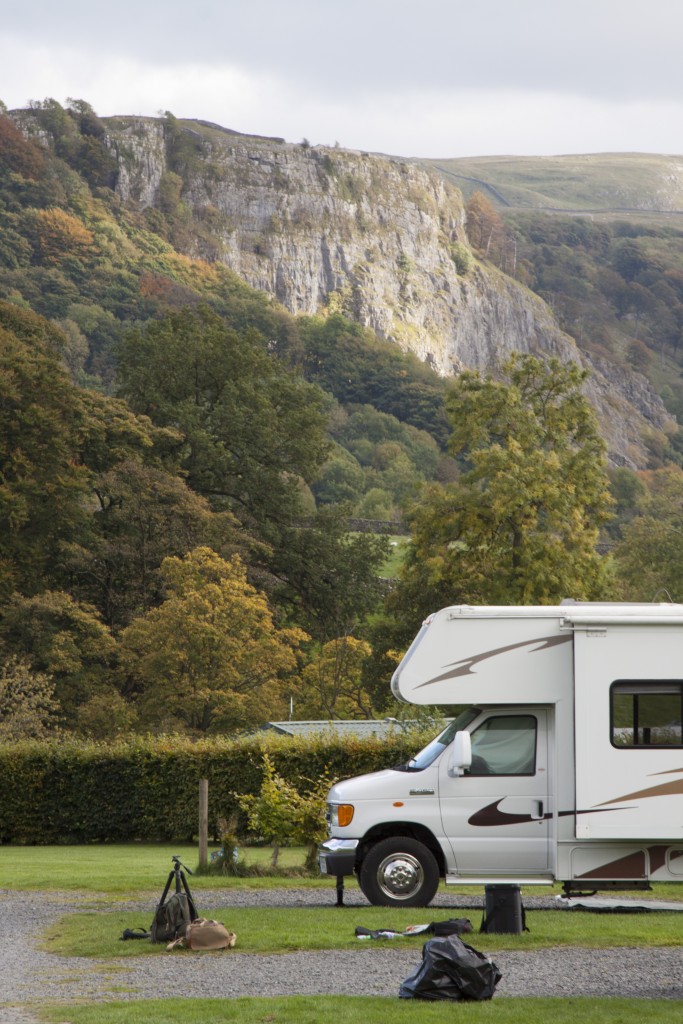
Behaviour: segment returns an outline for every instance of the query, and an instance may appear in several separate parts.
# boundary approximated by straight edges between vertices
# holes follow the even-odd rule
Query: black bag
[[[151,933],[142,927],[126,928],[120,938],[125,941],[135,939],[145,939],[149,940],[151,937]]]
[[[525,911],[522,903],[520,886],[508,885],[490,885],[485,887],[485,910],[483,919],[479,930],[483,933],[495,933],[520,934],[524,931],[530,931],[526,925]]]
[[[466,918],[460,918],[456,919],[449,919],[444,921],[432,922],[429,927],[429,931],[436,937],[440,937],[452,935],[462,935],[473,931],[473,927],[471,921]]]
[[[193,916],[188,897],[184,892],[175,892],[165,902],[157,907],[150,931],[151,942],[169,942],[175,940],[191,922]]]
[[[459,935],[473,931],[471,920],[464,918],[459,919],[449,919],[445,921],[416,925],[409,925],[402,932],[389,928],[371,930],[361,926],[356,927],[355,932],[356,937],[360,939],[391,939],[402,936],[410,936],[431,934],[437,936],[443,936],[455,934]]]
[[[415,972],[401,984],[399,998],[416,998],[428,1000],[474,1000],[479,1001],[491,999],[495,989],[502,976],[496,965],[482,954],[465,943],[456,934],[445,937],[431,939],[423,946],[423,960]]]

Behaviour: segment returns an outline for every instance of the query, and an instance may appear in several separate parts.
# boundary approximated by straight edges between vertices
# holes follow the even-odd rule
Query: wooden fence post
[[[208,779],[200,779],[199,785],[199,867],[205,869],[208,864]]]

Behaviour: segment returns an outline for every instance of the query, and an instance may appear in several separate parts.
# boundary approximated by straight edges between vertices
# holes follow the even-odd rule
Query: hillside
[[[598,154],[583,156],[533,157],[494,157],[428,162],[430,166],[461,186],[469,204],[479,194],[498,214],[501,223],[488,253],[490,260],[510,270],[552,307],[559,323],[593,362],[618,374],[633,368],[646,375],[679,423],[683,415],[683,157],[645,154]],[[651,456],[656,464],[665,456],[654,437],[650,437]]]
[[[58,724],[101,739],[133,730],[201,734],[251,728],[268,717],[285,717],[292,701],[314,719],[388,713],[386,681],[418,618],[449,602],[553,601],[568,593],[597,601],[608,594],[621,536],[647,505],[650,478],[660,520],[678,506],[683,450],[674,416],[683,412],[681,377],[683,298],[680,233],[667,227],[497,207],[481,196],[464,197],[436,173],[403,160],[240,135],[200,121],[120,117],[103,120],[83,101],[46,101],[0,116],[0,608],[0,640],[13,693],[30,689],[36,712],[29,726],[13,719],[16,735],[47,735]],[[678,523],[671,523],[672,546],[651,555],[649,521],[627,568],[635,596],[666,586],[680,549]],[[399,581],[384,602],[388,541],[357,519],[396,522],[406,515],[412,535]],[[608,478],[619,510],[609,562],[596,548],[609,497]],[[500,363],[516,351],[555,358],[549,374],[541,359],[521,360],[501,381]],[[605,473],[603,447],[587,399],[596,407],[613,471]],[[469,366],[492,372],[486,379],[459,372]]]
[[[120,201],[115,192],[111,158],[99,119],[85,136],[61,107],[37,111],[52,130],[28,139],[8,118],[0,116],[0,299],[45,317],[60,331],[62,358],[75,385],[106,393],[115,392],[120,383],[119,351],[126,336],[186,310],[209,307],[231,331],[249,334],[250,346],[263,350],[325,390],[333,453],[315,484],[315,496],[305,487],[308,512],[316,499],[322,505],[346,501],[354,514],[373,519],[397,519],[402,496],[436,473],[450,428],[443,409],[444,381],[428,365],[337,314],[317,318],[295,317],[264,292],[254,290],[220,262],[191,258],[176,249],[168,237],[203,238],[202,227],[179,215],[164,201],[166,213],[150,207],[143,215]],[[375,450],[388,442],[392,451],[376,465]]]
[[[256,299],[244,284],[274,298],[293,315],[341,314],[446,377],[466,368],[493,369],[513,351],[542,353],[581,362],[592,371],[590,390],[615,465],[644,466],[650,458],[644,437],[676,429],[648,381],[627,365],[596,359],[588,346],[581,349],[539,295],[471,250],[465,229],[465,210],[461,193],[438,174],[403,160],[241,135],[201,121],[179,122],[170,114],[163,118],[119,117],[99,120],[85,103],[68,112],[51,100],[36,108],[11,113],[15,124],[53,160],[45,184],[36,196],[27,187],[5,210],[7,256],[0,282],[5,296],[27,303],[43,314],[76,323],[75,346],[87,346],[82,369],[105,380],[113,377],[113,350],[123,322],[153,315],[156,309],[209,298],[221,312],[238,296],[241,322],[252,315],[266,336],[274,329],[284,348],[292,331],[275,307]],[[55,209],[66,211],[70,220],[55,224]],[[85,273],[73,265],[72,243]]]
[[[539,209],[566,212],[597,212],[643,214],[661,213],[675,215],[683,215],[683,156],[621,153],[579,155],[526,157],[516,156],[494,156],[474,158],[440,159],[419,162],[443,175],[445,179],[459,187],[467,197],[476,189],[484,189],[490,200],[504,208]]]

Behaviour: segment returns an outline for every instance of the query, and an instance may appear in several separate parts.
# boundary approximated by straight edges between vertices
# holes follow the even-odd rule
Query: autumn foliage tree
[[[296,707],[297,716],[307,719],[339,719],[370,718],[373,714],[372,699],[365,689],[363,681],[363,667],[371,652],[370,645],[365,641],[349,636],[344,636],[325,643],[317,655],[305,667],[302,674],[302,688]]]
[[[11,656],[0,667],[0,742],[28,739],[42,739],[48,736],[55,727],[58,720],[58,704],[54,696],[54,686],[48,674],[33,671],[26,660]]]
[[[16,593],[4,607],[0,625],[0,643],[27,663],[33,671],[47,673],[54,683],[54,695],[59,704],[63,722],[70,721],[80,705],[102,689],[110,675],[115,647],[114,640],[93,606],[79,602],[63,591],[44,590],[27,598]]]
[[[45,156],[39,145],[27,139],[10,118],[0,112],[0,167],[12,173],[19,174],[29,179],[38,179],[44,174],[46,167],[46,161]]]
[[[474,248],[487,256],[491,255],[492,251],[498,252],[505,234],[504,222],[491,202],[481,191],[476,191],[468,199],[466,205],[466,228],[469,241]]]
[[[36,211],[32,216],[32,224],[34,232],[37,258],[45,264],[56,264],[66,257],[79,258],[86,257],[94,245],[94,235],[78,218],[59,207]]]
[[[139,709],[142,724],[197,734],[242,729],[262,722],[265,718],[284,714],[283,680],[297,672],[297,650],[307,636],[299,629],[278,629],[265,596],[247,582],[245,566],[237,555],[226,561],[210,549],[201,547],[182,558],[170,557],[161,566],[168,596],[160,606],[135,619],[121,635],[120,660],[128,690]]]

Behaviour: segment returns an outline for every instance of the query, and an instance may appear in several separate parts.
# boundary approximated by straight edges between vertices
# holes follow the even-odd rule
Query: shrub
[[[458,274],[462,276],[466,275],[471,269],[474,261],[471,251],[462,242],[454,242],[450,248],[450,254]]]
[[[303,797],[325,787],[332,781],[384,768],[405,760],[426,741],[425,735],[399,732],[385,739],[338,737],[328,733],[305,739],[262,735],[235,739],[219,737],[195,742],[179,735],[131,739],[107,744],[70,740],[52,743],[32,741],[0,744],[0,842],[41,844],[104,841],[164,841],[191,840],[197,833],[199,779],[209,779],[209,827],[212,837],[220,837],[220,819],[237,818],[240,830],[246,829],[246,819],[236,794],[259,794],[264,777],[264,753],[268,753],[274,772]]]

